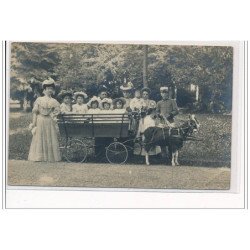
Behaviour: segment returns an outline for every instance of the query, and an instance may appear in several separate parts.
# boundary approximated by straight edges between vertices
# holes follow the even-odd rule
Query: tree
[[[148,45],[144,45],[143,48],[144,53],[143,54],[143,83],[144,87],[148,87],[147,76],[148,59]]]
[[[95,93],[98,86],[105,85],[110,89],[114,97],[119,95],[119,87],[124,81],[124,72],[127,72],[126,80],[132,81],[136,88],[143,85],[152,88],[152,97],[157,101],[160,97],[159,88],[162,86],[168,86],[173,90],[177,87],[179,90],[179,100],[186,95],[186,100],[194,100],[188,97],[188,89],[191,84],[199,85],[200,95],[203,107],[207,107],[211,104],[223,107],[228,110],[232,110],[231,109],[233,63],[233,51],[232,47],[219,46],[181,46],[126,44],[96,44],[64,43],[49,44],[41,43],[12,43],[11,50],[11,96],[13,99],[24,100],[31,99],[35,92],[41,92],[41,82],[48,77],[52,77],[63,88],[70,88],[74,90],[88,90],[91,96]]]
[[[22,107],[24,103],[28,101],[32,101],[36,91],[41,92],[41,82],[49,77],[56,78],[56,75],[54,75],[54,68],[60,60],[59,56],[56,50],[52,44],[38,43],[11,43],[11,59],[10,82],[10,95],[12,99],[20,101]]]

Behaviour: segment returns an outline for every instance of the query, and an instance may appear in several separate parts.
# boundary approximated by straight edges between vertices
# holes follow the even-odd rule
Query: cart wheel
[[[88,154],[88,149],[86,145],[80,140],[76,139],[70,139],[67,143],[65,147],[64,155],[67,161],[70,162],[84,162]]]
[[[133,153],[136,155],[141,155],[143,147],[141,142],[135,142],[134,144]]]
[[[126,162],[128,157],[128,151],[125,145],[119,142],[112,142],[106,149],[106,157],[109,162],[115,164],[122,164]]]

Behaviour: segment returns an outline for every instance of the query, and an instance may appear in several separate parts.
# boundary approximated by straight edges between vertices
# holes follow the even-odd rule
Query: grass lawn
[[[225,115],[197,114],[196,116],[201,124],[201,126],[197,136],[203,138],[203,141],[195,142],[191,141],[185,142],[184,146],[180,151],[179,156],[179,160],[182,165],[205,166],[230,166],[231,152],[231,115]],[[22,160],[27,160],[29,149],[32,137],[28,127],[32,120],[32,114],[23,112],[10,112],[9,129],[9,159]],[[180,115],[179,119],[186,119],[188,115]],[[139,163],[142,163],[142,159],[139,159]]]
[[[151,166],[128,164],[124,165],[108,164],[78,163],[68,163],[62,162],[50,164],[43,162],[36,163],[32,162],[17,160],[10,160],[8,170],[8,185],[13,186],[35,186],[58,187],[78,187],[101,188],[117,188],[174,189],[210,190],[228,190],[230,187],[230,169],[223,167],[216,168],[212,167],[175,166],[177,167],[158,165],[149,165]]]

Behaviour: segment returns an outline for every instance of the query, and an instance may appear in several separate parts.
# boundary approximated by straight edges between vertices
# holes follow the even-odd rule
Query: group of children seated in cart
[[[99,114],[104,113],[108,111],[108,113],[111,113],[115,111],[119,111],[119,113],[125,112],[126,111],[125,104],[126,101],[122,98],[117,98],[113,100],[112,99],[107,97],[103,98],[95,96],[94,96],[88,100],[88,95],[84,92],[75,92],[73,96],[70,91],[62,91],[58,95],[62,102],[60,106],[61,112],[63,114],[75,113],[78,114]]]
[[[148,110],[156,110],[160,113],[166,118],[166,112],[168,112],[164,106],[161,102],[168,99],[163,97],[163,100],[157,103],[153,100],[149,99],[150,92],[150,88],[144,88],[142,89],[136,89],[134,92],[134,98],[129,98],[125,95],[127,91],[124,91],[124,97],[112,99],[108,97],[108,92],[104,90],[99,92],[99,96],[94,96],[89,99],[85,92],[81,91],[75,92],[74,95],[71,91],[63,90],[58,94],[58,99],[61,101],[60,108],[62,114],[71,114],[69,113],[78,114],[87,114],[118,113],[140,111],[144,111],[148,113],[151,112]],[[163,95],[167,88],[168,87],[162,87],[160,90]],[[173,106],[172,109],[176,109]]]
[[[153,100],[150,99],[150,89],[145,87],[141,89],[133,89],[132,83],[130,83],[125,86],[120,86],[123,93],[123,97],[112,99],[108,97],[108,93],[105,89],[100,91],[98,96],[88,97],[86,93],[82,91],[75,92],[74,95],[71,91],[63,90],[59,93],[58,97],[61,101],[60,109],[62,114],[119,114],[135,112],[144,113],[144,116],[140,118],[139,124],[132,120],[130,128],[131,130],[135,130],[139,134],[144,132],[147,127],[159,125],[159,119],[156,119],[157,115],[161,116],[164,123],[170,126],[174,125],[173,121],[173,117],[179,112],[175,101],[169,98],[169,92],[168,87],[161,87],[160,90],[162,100],[157,103]],[[131,99],[131,93],[134,93],[134,97]]]

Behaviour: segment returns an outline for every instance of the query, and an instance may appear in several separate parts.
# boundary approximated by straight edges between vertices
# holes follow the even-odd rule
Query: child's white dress
[[[62,103],[60,106],[61,113],[66,114],[71,112],[71,105],[69,104]]]
[[[72,111],[73,113],[86,114],[88,111],[87,105],[85,104],[80,104],[82,105],[76,104],[75,103],[72,107]]]
[[[111,113],[118,114],[123,114],[127,112],[126,109],[122,108],[123,109],[115,109],[111,110],[110,109]]]
[[[89,108],[87,113],[90,114],[100,114],[101,110],[99,108],[93,109],[94,108]]]

